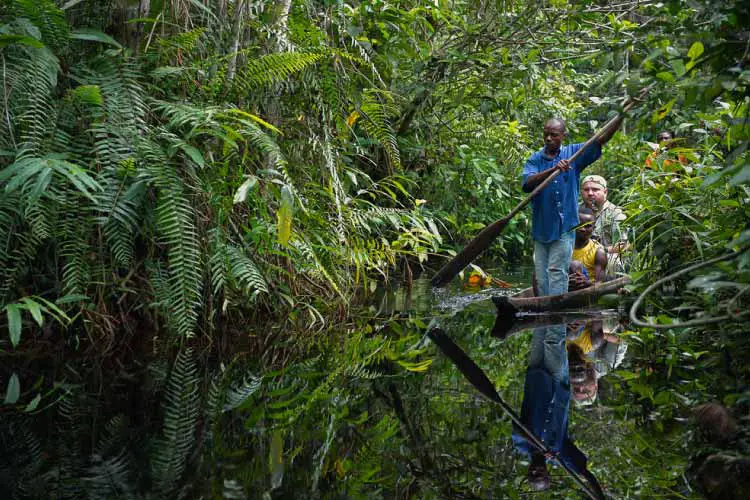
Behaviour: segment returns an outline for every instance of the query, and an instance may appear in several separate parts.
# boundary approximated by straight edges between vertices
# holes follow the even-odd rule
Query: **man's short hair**
[[[552,117],[545,121],[544,125],[553,124],[559,124],[561,127],[563,132],[567,131],[566,130],[566,126],[565,122],[562,118],[556,117]]]

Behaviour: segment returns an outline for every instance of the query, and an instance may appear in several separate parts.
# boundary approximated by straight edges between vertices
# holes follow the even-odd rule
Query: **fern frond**
[[[169,295],[166,301],[169,307],[169,321],[179,335],[189,337],[193,335],[198,316],[198,310],[201,300],[201,271],[200,252],[192,207],[179,189],[160,189],[156,214],[157,229],[168,249],[169,267]]]
[[[262,384],[262,377],[252,377],[252,376],[239,383],[232,386],[227,390],[224,398],[223,411],[227,412],[235,409],[242,405],[259,390]]]
[[[122,449],[116,454],[106,457],[96,454],[91,457],[92,464],[88,466],[83,474],[81,481],[86,491],[88,498],[111,498],[126,499],[137,498],[133,470],[133,464],[127,449]]]
[[[97,196],[96,208],[98,213],[97,223],[104,227],[104,234],[115,262],[124,267],[128,267],[133,260],[136,234],[141,216],[140,210],[146,193],[145,183],[137,181],[128,186],[125,181],[113,177],[110,170],[104,170],[98,181],[104,186],[101,195]]]
[[[362,126],[368,134],[379,142],[386,152],[391,168],[400,169],[400,152],[397,143],[396,137],[390,122],[390,117],[395,116],[398,112],[392,94],[370,88],[365,94],[365,98],[360,107],[360,112],[365,119],[362,122]]]
[[[178,354],[171,371],[164,396],[164,417],[163,436],[155,442],[152,457],[152,473],[155,490],[161,494],[173,494],[177,489],[187,466],[189,456],[196,442],[196,426],[198,418],[200,398],[198,390],[199,378],[193,354],[189,348]]]
[[[213,294],[217,297],[222,291],[228,278],[228,263],[227,246],[222,237],[222,233],[221,228],[216,228],[211,231],[212,237],[211,254],[209,258],[209,267],[211,275],[211,282]]]
[[[345,374],[353,378],[357,378],[369,380],[374,380],[386,376],[386,374],[370,367],[376,360],[370,360],[362,362],[347,367]]]
[[[63,240],[61,247],[61,254],[65,260],[63,267],[63,294],[85,294],[86,289],[89,279],[89,268],[87,260],[87,256],[90,251],[86,231],[86,225],[81,223],[81,220],[74,220],[69,222],[70,226],[66,240]]]
[[[29,427],[30,422],[26,418],[22,419],[6,416],[0,422],[0,483],[3,487],[4,498],[18,499],[27,498],[42,498],[50,493],[44,489],[46,485],[43,480],[44,462],[42,455],[42,448],[40,439]]]
[[[262,87],[283,81],[292,75],[302,71],[318,62],[325,57],[325,53],[313,53],[288,52],[271,54],[249,60],[243,69],[237,72],[233,81],[233,91],[242,94],[246,94]]]
[[[65,17],[65,13],[51,0],[10,0],[10,9],[18,18],[25,18],[31,21],[40,31],[42,41],[46,44],[58,49],[62,48],[67,44],[69,36],[69,26]]]
[[[7,81],[9,88],[9,96],[0,104],[4,116],[10,116],[12,120],[3,120],[0,130],[5,137],[0,139],[5,147],[17,150],[17,159],[29,155],[38,155],[44,151],[43,143],[51,137],[57,111],[52,99],[53,93],[57,85],[57,75],[60,70],[59,59],[46,47],[37,48],[31,47],[14,47],[9,52],[6,65]]]
[[[267,285],[265,280],[254,262],[239,248],[228,244],[227,249],[227,255],[230,275],[241,289],[247,294],[254,293],[268,293]]]
[[[300,268],[300,272],[304,272],[309,273],[312,277],[317,278],[322,277],[337,293],[342,294],[340,285],[329,259],[325,258],[322,252],[313,247],[308,241],[302,238],[298,238],[294,240],[293,245],[300,253],[307,265]]]

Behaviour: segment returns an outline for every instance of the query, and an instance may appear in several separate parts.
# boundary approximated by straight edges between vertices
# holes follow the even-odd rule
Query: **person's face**
[[[673,138],[672,134],[668,132],[662,132],[657,135],[657,140],[660,146],[666,146],[668,147]]]
[[[576,236],[581,240],[586,240],[590,238],[594,228],[594,216],[587,214],[579,214],[579,217],[581,225],[576,229]]]
[[[562,125],[553,121],[545,124],[543,131],[543,136],[545,145],[545,149],[548,154],[558,152],[566,134]]]
[[[538,464],[533,463],[529,465],[528,474],[528,478],[530,485],[534,490],[539,491],[549,489],[551,483],[549,474],[547,468],[546,463]]]
[[[592,377],[591,379],[587,378],[585,382],[578,384],[571,383],[571,390],[572,396],[575,401],[585,401],[593,399],[596,395],[598,390],[598,384],[596,378]]]
[[[589,181],[584,183],[582,188],[584,201],[590,207],[596,206],[597,207],[601,207],[607,199],[608,190],[597,183]]]

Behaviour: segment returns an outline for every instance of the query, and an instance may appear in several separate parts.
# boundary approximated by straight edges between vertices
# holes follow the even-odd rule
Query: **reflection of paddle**
[[[585,491],[592,499],[596,500],[604,497],[594,493],[584,479],[575,471],[571,468],[551,450],[532,432],[526,427],[512,408],[504,402],[487,376],[466,354],[463,350],[459,347],[439,328],[434,328],[427,333],[429,337],[454,364],[474,387],[483,395],[491,401],[499,405],[511,419],[518,429],[522,431],[525,436],[539,451],[546,455],[551,455]]]
[[[460,271],[470,263],[492,243],[503,231],[513,217],[519,213],[537,194],[548,186],[559,174],[561,170],[555,170],[507,215],[503,218],[487,226],[473,239],[467,244],[465,248],[439,270],[431,280],[432,286],[437,287],[443,286],[453,279]],[[568,159],[571,164],[597,140],[614,125],[617,119],[632,108],[640,98],[644,97],[650,86],[642,90],[638,98],[631,98],[625,103],[622,113],[610,120],[588,140],[584,143],[578,151]]]

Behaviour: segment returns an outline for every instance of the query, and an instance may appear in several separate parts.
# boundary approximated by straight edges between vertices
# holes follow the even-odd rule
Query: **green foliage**
[[[402,271],[408,282],[438,255],[458,248],[521,201],[520,175],[525,159],[541,145],[539,129],[549,115],[567,119],[570,141],[582,141],[645,82],[658,82],[591,170],[610,179],[610,197],[628,211],[635,294],[657,277],[742,246],[749,237],[747,9],[741,2],[673,1],[663,3],[479,2],[291,2],[288,12],[251,2],[187,1],[129,2],[14,0],[0,5],[0,324],[8,331],[0,343],[15,350],[2,367],[4,396],[0,458],[0,481],[15,498],[52,496],[108,498],[229,497],[518,497],[524,488],[505,422],[423,343],[421,319],[360,319],[356,300]],[[648,320],[664,325],[676,318],[730,316],[721,329],[644,330],[631,335],[637,353],[612,387],[612,411],[619,423],[588,419],[603,407],[581,413],[582,432],[610,445],[592,463],[619,497],[689,496],[682,477],[689,445],[675,423],[691,404],[718,397],[730,406],[746,400],[743,329],[750,279],[747,256],[699,272],[648,299]],[[502,347],[486,337],[491,314],[471,308],[443,321],[517,407],[527,339],[514,337]],[[530,255],[528,214],[519,214],[486,257],[512,264]],[[653,167],[644,167],[657,131],[672,128],[679,139],[675,147],[653,154]],[[123,407],[146,400],[158,402],[134,423],[123,415]],[[726,363],[715,346],[737,355],[714,381],[699,377]]]
[[[199,415],[200,405],[197,368],[192,351],[187,349],[177,355],[165,389],[163,414],[164,420],[162,436],[154,442],[152,456],[153,482],[154,492],[166,496],[172,496],[179,489],[187,464],[196,442],[195,429]]]

